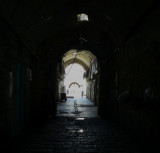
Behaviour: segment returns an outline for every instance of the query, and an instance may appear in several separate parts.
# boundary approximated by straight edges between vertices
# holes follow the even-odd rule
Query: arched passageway
[[[82,90],[86,92],[86,79],[83,77],[84,75],[85,70],[84,69],[81,65],[76,63],[74,63],[70,64],[70,65],[66,67],[65,72],[64,84],[66,88],[66,92],[67,96],[80,96],[80,94]]]
[[[99,84],[98,83],[99,75],[100,75],[99,71],[99,67],[98,62],[96,56],[91,53],[90,51],[84,50],[79,50],[73,49],[71,50],[70,50],[64,54],[60,63],[58,63],[58,76],[57,80],[59,80],[58,83],[59,100],[63,101],[62,92],[64,96],[64,92],[65,93],[67,99],[67,95],[69,97],[82,96],[82,95],[89,99],[95,104],[99,103],[98,102],[98,91],[97,89]]]
[[[80,89],[80,85],[76,82],[71,82],[73,83],[70,83],[69,87],[70,89],[72,85],[77,85]]]
[[[160,136],[160,124],[159,120],[160,116],[160,59],[160,0],[147,0],[143,1],[137,0],[102,0],[84,1],[78,2],[74,0],[54,0],[23,1],[15,0],[11,2],[3,0],[0,4],[0,86],[0,130],[1,140],[8,143],[8,139],[16,136],[22,132],[29,123],[35,121],[53,117],[57,114],[57,102],[60,98],[58,89],[62,89],[61,93],[65,93],[66,90],[63,81],[65,74],[65,69],[74,62],[81,65],[85,71],[84,77],[86,78],[86,95],[92,102],[98,106],[98,114],[104,117],[108,117],[116,121],[129,130],[131,135],[135,136],[141,142],[145,142],[150,144]],[[91,63],[95,63],[94,59],[95,55],[98,61],[98,73],[90,73]]]

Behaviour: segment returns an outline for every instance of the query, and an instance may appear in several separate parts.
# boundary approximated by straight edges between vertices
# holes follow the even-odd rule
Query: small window
[[[88,16],[89,15],[83,14],[78,14],[77,16],[77,20],[80,21],[89,21]]]

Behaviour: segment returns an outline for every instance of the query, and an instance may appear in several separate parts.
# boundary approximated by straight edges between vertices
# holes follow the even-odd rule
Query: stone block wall
[[[1,137],[0,139],[3,143],[0,146],[4,144],[9,142],[10,138],[12,138],[20,134],[28,124],[30,124],[32,120],[38,116],[41,116],[45,114],[44,112],[46,104],[44,98],[46,93],[45,84],[45,74],[46,70],[43,66],[42,60],[37,60],[31,53],[24,45],[18,37],[13,33],[13,29],[11,29],[0,20],[0,133]]]
[[[100,95],[99,114],[105,116],[109,116],[116,120],[124,127],[130,131],[134,137],[139,138],[140,142],[148,141],[151,142],[155,138],[159,136],[160,132],[159,133],[160,124],[159,119],[160,115],[159,111],[160,105],[160,69],[159,65],[160,53],[160,39],[158,35],[160,32],[158,27],[159,23],[155,24],[156,18],[153,17],[151,20],[150,18],[144,23],[143,23],[130,39],[118,48],[118,50],[114,55],[111,62],[106,62],[106,66],[101,66],[102,71],[107,71],[107,74],[105,75],[101,72],[100,87]],[[104,93],[103,88],[105,85],[107,89],[106,89]]]

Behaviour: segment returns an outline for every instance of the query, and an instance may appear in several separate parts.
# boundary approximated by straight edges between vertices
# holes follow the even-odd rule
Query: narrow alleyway
[[[97,107],[91,102],[85,98],[80,98],[74,99],[70,98],[65,102],[58,103],[57,111],[57,115],[55,118],[48,121],[44,124],[38,127],[31,130],[22,137],[24,138],[20,138],[19,142],[15,142],[12,147],[10,147],[4,152],[27,153],[135,153],[139,152],[134,143],[130,140],[128,136],[117,127],[97,115]]]
[[[160,0],[83,0],[79,1],[73,0],[1,0],[0,3],[0,153],[112,153],[160,153],[160,42]]]

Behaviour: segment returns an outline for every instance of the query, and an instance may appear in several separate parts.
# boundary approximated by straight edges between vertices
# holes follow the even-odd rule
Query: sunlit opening
[[[86,94],[86,80],[87,79],[83,78],[85,70],[84,69],[81,65],[74,63],[75,64],[70,64],[65,70],[65,72],[66,76],[64,80],[64,84],[66,88],[66,90],[67,96],[71,96],[76,97],[85,96]]]
[[[84,14],[83,12],[82,14],[78,14],[77,16],[77,20],[80,21],[89,21],[88,16],[89,15]]]

